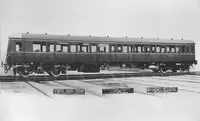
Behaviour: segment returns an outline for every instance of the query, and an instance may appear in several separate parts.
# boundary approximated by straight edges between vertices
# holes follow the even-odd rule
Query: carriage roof
[[[141,38],[117,37],[107,37],[89,36],[80,36],[62,35],[44,34],[38,34],[22,33],[17,35],[15,34],[10,36],[10,38],[19,38],[29,40],[46,40],[46,41],[50,40],[54,40],[71,41],[89,42],[104,42],[119,43],[117,42],[124,43],[158,43],[169,44],[167,43],[174,44],[172,43],[177,44],[194,44],[194,42],[193,40],[177,39],[170,39],[148,38]]]

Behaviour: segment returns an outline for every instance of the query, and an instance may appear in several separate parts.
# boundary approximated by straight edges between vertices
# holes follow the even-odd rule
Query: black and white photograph
[[[200,59],[200,0],[0,0],[0,121],[200,121],[200,67],[199,63]]]

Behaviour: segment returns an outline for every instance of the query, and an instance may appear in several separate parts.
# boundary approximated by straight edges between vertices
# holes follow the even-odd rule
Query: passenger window
[[[70,45],[70,52],[75,53],[76,51],[76,45]]]
[[[98,44],[99,50],[99,52],[109,52],[109,45],[107,44]]]
[[[33,44],[33,51],[36,52],[41,52],[41,45],[39,44]]]
[[[88,47],[86,46],[82,46],[82,52],[88,52]]]
[[[141,53],[141,46],[136,46],[136,53]]]
[[[84,43],[80,43],[79,45],[78,43],[78,52],[83,52],[84,53],[89,52],[89,44]]]
[[[22,42],[16,42],[16,49],[14,50],[18,51],[22,51]]]
[[[170,53],[170,47],[168,45],[167,48],[166,52],[169,53]]]
[[[160,46],[156,46],[156,53],[160,53]]]
[[[185,46],[181,46],[181,53],[185,53]]]
[[[46,49],[46,45],[42,45],[42,52],[46,52],[47,50]]]
[[[115,45],[111,45],[111,52],[115,52],[116,51],[115,47],[117,47]]]
[[[195,49],[194,46],[191,46],[191,52],[194,53],[195,53]]]
[[[42,42],[38,43],[39,42],[35,42],[34,44],[33,42],[33,51],[36,52],[47,52],[47,50],[46,43]]]
[[[152,53],[155,53],[155,46],[152,45],[151,48]]]
[[[120,52],[118,53],[122,52],[122,46],[121,45],[117,45],[117,52]]]
[[[141,53],[142,51],[142,47],[140,46],[138,46],[138,53]]]
[[[96,53],[97,51],[97,46],[95,45],[91,45],[91,51],[92,53]]]
[[[62,52],[68,52],[68,45],[63,45],[65,44],[61,45],[61,48]]]
[[[143,52],[144,54],[145,50],[145,46],[141,46],[141,52]]]
[[[61,45],[56,45],[56,52],[62,52],[61,47]]]
[[[99,52],[103,53],[104,51],[104,47],[100,46],[99,48]]]
[[[186,47],[186,52],[189,53],[190,53],[190,48],[188,47]]]
[[[50,52],[54,52],[54,44],[50,44],[49,49]]]
[[[98,45],[99,49],[99,52],[102,53],[104,52],[104,44],[100,44]]]
[[[175,53],[175,46],[167,46],[167,53]]]
[[[171,53],[175,53],[175,47],[170,47]]]
[[[129,52],[134,53],[136,50],[136,48],[132,45],[130,45],[129,48]]]
[[[147,53],[147,50],[148,46],[144,46],[144,51],[142,52]]]
[[[107,53],[109,53],[109,46],[110,45],[106,44],[105,51]]]
[[[146,46],[146,52],[149,53],[151,52],[151,47],[150,46]]]
[[[139,45],[136,45],[136,53],[141,53],[143,49],[143,47]]]
[[[161,53],[165,53],[166,52],[166,48],[163,46],[162,45],[161,52]]]
[[[180,47],[176,46],[176,53],[180,53]]]
[[[123,51],[124,53],[128,53],[128,49],[127,45],[124,45],[123,47]]]

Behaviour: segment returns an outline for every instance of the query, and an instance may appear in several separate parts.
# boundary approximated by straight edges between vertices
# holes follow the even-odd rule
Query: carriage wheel
[[[177,69],[176,68],[172,68],[172,72],[177,72]]]
[[[107,71],[108,70],[110,70],[110,65],[108,63],[106,66]]]
[[[21,67],[20,69],[19,67],[18,73],[19,75],[26,78],[30,76],[31,73],[30,68]]]
[[[52,76],[56,77],[60,76],[61,72],[61,70],[57,67],[53,67],[50,72],[50,76]]]
[[[183,72],[182,68],[180,67],[179,66],[179,71],[182,72]]]
[[[160,67],[159,70],[161,73],[166,73],[167,69],[166,71],[165,67]]]
[[[154,68],[151,70],[155,73],[159,72],[159,70],[155,68]]]

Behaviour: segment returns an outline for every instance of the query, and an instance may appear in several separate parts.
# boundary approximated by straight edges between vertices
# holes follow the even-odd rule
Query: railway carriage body
[[[57,35],[37,34],[33,34],[25,33],[20,36],[10,36],[8,44],[7,57],[6,61],[7,61],[8,68],[13,67],[14,71],[24,76],[28,76],[31,72],[40,73],[45,71],[49,74],[54,76],[58,76],[61,72],[65,72],[66,68],[77,69],[85,72],[89,71],[98,72],[101,66],[110,65],[116,64],[120,65],[125,64],[131,67],[150,68],[155,72],[162,71],[171,70],[175,72],[178,70],[188,70],[190,65],[198,63],[195,59],[195,43],[191,40],[181,40],[163,39],[129,38],[105,37],[83,36]]]

